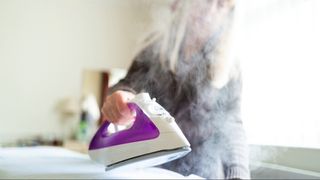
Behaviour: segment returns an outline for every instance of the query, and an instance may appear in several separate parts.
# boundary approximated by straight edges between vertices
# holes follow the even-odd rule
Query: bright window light
[[[242,114],[247,132],[249,143],[254,144],[287,146],[302,147],[320,148],[320,31],[320,0],[243,0],[241,8],[241,14],[239,30],[240,42],[238,49],[239,58],[242,62],[243,80],[243,95]]]

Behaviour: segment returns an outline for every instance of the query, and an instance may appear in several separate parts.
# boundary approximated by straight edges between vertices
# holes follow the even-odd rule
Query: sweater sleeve
[[[247,141],[245,131],[243,125],[240,111],[241,99],[241,80],[237,79],[230,82],[233,84],[229,87],[229,94],[227,102],[228,107],[226,111],[227,117],[223,128],[223,142],[226,150],[222,153],[222,159],[223,159],[225,175],[226,179],[250,179],[249,160],[249,154]]]
[[[151,67],[152,61],[154,62],[156,57],[155,56],[152,50],[151,46],[145,49],[138,54],[134,59],[125,77],[112,87],[109,88],[108,93],[108,94],[112,94],[114,92],[118,90],[122,90],[131,92],[135,94],[140,92],[144,90],[144,89],[147,85],[146,76]]]
[[[226,179],[250,179],[249,163],[248,150],[248,146],[246,142],[246,140],[245,133],[243,129],[242,124],[234,124],[229,123],[227,129],[232,133],[227,136],[225,144],[226,146],[227,147],[223,157],[224,161],[225,171],[225,175]]]

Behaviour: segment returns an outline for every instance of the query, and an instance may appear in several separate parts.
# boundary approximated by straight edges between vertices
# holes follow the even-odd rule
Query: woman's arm
[[[238,123],[231,123],[231,122],[226,124],[225,135],[225,139],[224,137],[226,149],[224,153],[223,151],[223,156],[224,168],[226,179],[250,179],[249,162],[248,151],[248,147],[244,130],[242,124]]]
[[[155,60],[156,56],[153,52],[153,46],[149,46],[138,54],[131,65],[126,76],[122,79],[116,84],[112,87],[110,87],[108,91],[108,95],[109,95],[118,90],[128,91],[134,94],[138,93],[142,91],[146,88],[147,84],[147,79],[148,77],[146,76],[149,71],[151,67],[155,65],[155,63],[160,63]]]
[[[121,80],[115,85],[108,90],[108,94],[104,101],[103,105],[101,110],[104,116],[109,122],[120,125],[124,125],[128,124],[133,121],[135,116],[135,112],[131,111],[126,104],[134,97],[134,94],[138,93],[143,90],[147,83],[147,73],[151,67],[151,63],[150,61],[154,59],[153,53],[150,49],[146,48],[136,57],[131,66],[125,78]]]
[[[222,129],[223,143],[225,147],[223,152],[222,157],[226,179],[250,179],[249,162],[249,157],[248,146],[245,132],[242,121],[240,108],[241,104],[241,90],[242,84],[240,76],[236,79],[231,79],[229,83],[226,88],[227,90],[227,99],[225,112],[226,116],[225,122]]]

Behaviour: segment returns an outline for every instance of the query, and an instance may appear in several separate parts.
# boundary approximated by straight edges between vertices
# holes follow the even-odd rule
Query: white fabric
[[[49,178],[56,179],[61,178],[65,179],[69,178],[74,179],[78,178],[81,179],[109,179],[113,178],[124,179],[132,178],[139,179],[186,179],[190,178],[194,179],[199,177],[193,175],[186,177],[174,172],[168,170],[157,168],[151,168],[129,171],[119,173],[109,173],[104,171],[104,166],[91,161],[87,155],[78,153],[61,148],[53,147],[26,147],[22,148],[0,148],[0,179],[7,179],[12,178],[16,179],[20,178],[33,179],[38,179]]]

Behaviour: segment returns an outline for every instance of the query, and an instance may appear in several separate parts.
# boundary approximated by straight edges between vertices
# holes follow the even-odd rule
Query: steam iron
[[[176,123],[174,118],[160,105],[153,98],[152,101],[148,93],[139,93],[127,106],[132,110],[136,111],[136,118],[132,126],[128,129],[116,132],[112,134],[108,134],[107,130],[110,123],[106,120],[95,134],[89,146],[89,155],[91,159],[105,165],[107,170],[105,171],[141,168],[155,166],[183,157],[191,151],[190,144]]]

